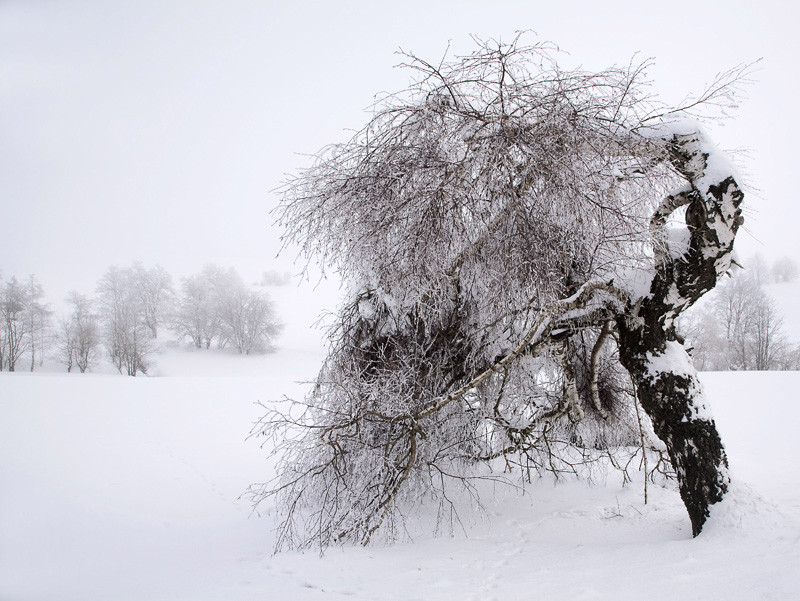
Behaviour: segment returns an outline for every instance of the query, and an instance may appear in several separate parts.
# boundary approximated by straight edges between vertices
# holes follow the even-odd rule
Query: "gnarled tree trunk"
[[[626,329],[620,328],[620,357],[623,364],[631,373],[637,385],[637,393],[642,406],[651,419],[656,435],[666,444],[670,458],[676,471],[681,495],[690,517],[693,535],[698,535],[709,514],[709,506],[721,500],[728,488],[727,460],[721,440],[714,422],[704,407],[700,383],[687,353],[681,343],[643,328]]]
[[[671,134],[667,144],[672,165],[686,178],[688,186],[664,200],[651,223],[654,234],[659,235],[669,215],[679,207],[688,205],[686,212],[689,244],[684,248],[672,248],[663,236],[665,247],[656,253],[655,272],[648,295],[637,300],[617,321],[621,362],[633,377],[642,406],[652,420],[655,432],[664,442],[677,473],[681,496],[688,510],[694,535],[699,534],[709,514],[709,507],[722,499],[728,487],[727,458],[714,422],[703,404],[701,387],[691,360],[674,328],[674,321],[679,314],[715,286],[718,279],[729,269],[735,234],[742,221],[740,206],[743,196],[726,161],[705,140],[701,133]]]

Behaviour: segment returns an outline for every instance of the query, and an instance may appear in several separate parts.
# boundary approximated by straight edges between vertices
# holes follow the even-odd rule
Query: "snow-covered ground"
[[[312,378],[323,357],[313,344],[260,357],[174,353],[160,358],[159,377],[133,378],[104,374],[1,374],[0,385],[0,600],[166,600],[337,599],[651,599],[791,599],[800,595],[800,466],[795,425],[800,421],[800,373],[715,373],[702,376],[739,486],[699,539],[692,539],[688,520],[676,491],[650,486],[650,502],[644,506],[641,482],[623,488],[617,476],[602,484],[538,482],[523,496],[509,494],[488,505],[488,516],[465,522],[464,530],[447,537],[420,536],[414,541],[387,547],[332,549],[323,558],[314,553],[272,555],[272,520],[268,510],[255,517],[241,495],[249,484],[268,478],[270,469],[257,441],[246,439],[251,424],[261,413],[256,403],[302,392],[300,381]]]

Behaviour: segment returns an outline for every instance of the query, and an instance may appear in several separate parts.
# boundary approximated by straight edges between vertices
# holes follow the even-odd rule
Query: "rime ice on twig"
[[[578,474],[601,454],[615,460],[623,447],[644,447],[646,422],[636,418],[631,376],[644,407],[678,464],[683,496],[696,527],[717,493],[702,498],[685,486],[697,466],[681,460],[694,431],[682,443],[670,428],[684,416],[693,428],[716,430],[695,400],[692,370],[684,364],[673,320],[711,286],[729,264],[730,244],[740,221],[740,193],[726,165],[698,128],[675,120],[725,96],[724,80],[684,109],[662,106],[651,98],[644,75],[648,62],[594,73],[560,69],[548,44],[524,45],[521,36],[509,44],[479,41],[475,53],[434,64],[406,54],[417,80],[406,92],[388,97],[376,106],[373,118],[348,142],[327,148],[312,167],[287,183],[279,213],[287,241],[300,243],[308,257],[340,272],[353,291],[330,335],[334,345],[298,420],[274,414],[266,430],[299,429],[300,434],[279,447],[284,466],[276,486],[257,490],[256,499],[276,493],[282,514],[278,546],[326,545],[347,540],[369,542],[378,531],[392,539],[408,505],[426,499],[452,508],[449,490],[454,483],[467,487],[486,461],[528,476],[535,471]],[[645,383],[671,386],[675,401],[697,409],[666,415]],[[679,207],[688,207],[681,236],[670,236],[667,226]],[[711,453],[710,475],[721,474],[724,455],[719,444]]]

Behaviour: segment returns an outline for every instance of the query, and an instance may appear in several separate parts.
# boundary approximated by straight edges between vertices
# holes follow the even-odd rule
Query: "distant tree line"
[[[247,285],[235,269],[209,265],[200,272],[182,279],[177,290],[169,273],[160,266],[147,268],[138,262],[129,267],[111,266],[98,281],[93,297],[73,291],[67,297],[68,314],[57,317],[45,301],[42,287],[33,275],[23,282],[14,277],[0,283],[0,370],[17,371],[23,368],[33,371],[44,362],[46,355],[64,365],[67,371],[85,372],[105,357],[122,373],[132,376],[146,374],[150,364],[149,358],[157,349],[164,329],[180,341],[188,341],[197,349],[231,348],[243,354],[268,352],[281,327],[267,293]]]
[[[770,267],[759,255],[746,262],[744,269],[737,269],[731,278],[719,283],[704,303],[698,305],[686,314],[681,325],[692,351],[695,364],[700,370],[710,371],[731,370],[800,370],[800,347],[786,336],[782,317],[775,301],[764,290],[764,285],[792,281],[798,276],[798,265],[791,258],[781,258]]]
[[[0,292],[0,364],[0,370],[16,371],[22,367],[23,357],[31,361],[25,364],[33,371],[38,361],[43,359],[52,313],[44,302],[44,293],[41,286],[34,276],[30,276],[27,280],[21,281],[14,277],[1,283]]]

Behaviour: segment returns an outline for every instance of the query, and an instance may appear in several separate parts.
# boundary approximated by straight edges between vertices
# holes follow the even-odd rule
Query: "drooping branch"
[[[708,508],[724,491],[724,453],[699,396],[699,384],[675,333],[674,319],[712,286],[730,264],[730,245],[740,220],[736,185],[717,154],[695,130],[644,127],[656,115],[673,113],[652,99],[642,74],[648,63],[594,73],[560,69],[544,44],[526,47],[513,43],[480,42],[474,54],[432,63],[407,55],[417,77],[409,89],[377,104],[370,122],[348,142],[331,147],[314,166],[287,184],[279,213],[287,241],[300,243],[309,259],[318,259],[346,279],[353,293],[332,333],[335,342],[311,393],[301,405],[308,409],[304,419],[284,425],[301,433],[288,443],[278,488],[288,545],[370,540],[402,514],[400,508],[432,493],[449,498],[426,473],[468,474],[477,460],[508,452],[506,466],[516,461],[555,470],[553,458],[569,471],[574,466],[552,444],[590,454],[604,445],[623,444],[628,384],[619,385],[617,358],[636,381],[638,395],[681,476],[681,492],[697,532]],[[676,238],[667,230],[682,207],[686,207],[686,229]],[[651,274],[649,291],[628,282],[630,272]],[[616,325],[618,354],[605,351],[611,321]],[[720,85],[701,98],[701,103],[719,101],[727,86]],[[571,407],[591,408],[580,421]],[[599,333],[592,348],[583,332]],[[613,430],[614,442],[600,439]]]
[[[570,297],[556,302],[546,308],[513,350],[471,380],[436,403],[417,414],[416,419],[422,419],[439,410],[481,384],[494,374],[502,372],[524,353],[530,353],[549,339],[557,328],[568,328],[571,322],[585,322],[593,311],[579,311],[587,309],[588,303],[593,293],[601,291],[609,295],[611,304],[619,305],[629,301],[626,294],[609,283],[590,282],[585,284]],[[606,320],[617,311],[602,311],[602,307],[594,307],[601,310],[602,318]]]
[[[613,329],[613,322],[610,320],[604,322],[601,330],[591,352],[589,369],[590,373],[590,389],[591,399],[594,407],[605,421],[609,416],[608,410],[602,405],[600,398],[598,380],[598,365],[601,351],[604,344]]]

